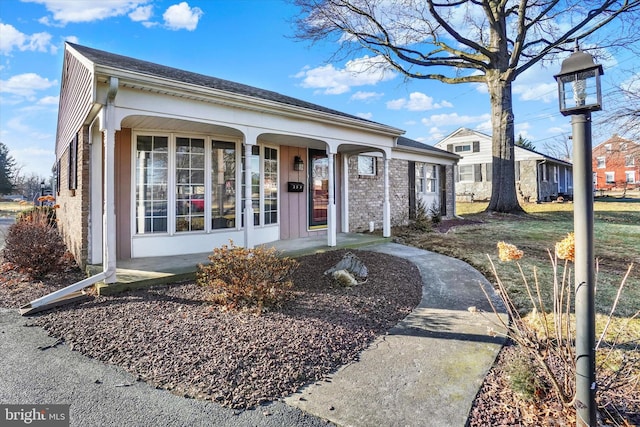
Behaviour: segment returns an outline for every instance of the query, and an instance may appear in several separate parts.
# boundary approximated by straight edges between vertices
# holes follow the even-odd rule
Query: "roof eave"
[[[394,127],[377,123],[301,107],[255,97],[174,80],[131,71],[120,68],[94,64],[94,71],[97,77],[117,77],[122,85],[128,85],[134,88],[138,87],[145,90],[154,90],[158,92],[197,99],[207,102],[212,102],[244,109],[253,109],[257,111],[274,113],[296,118],[305,117],[315,121],[333,124],[338,123],[346,127],[361,129],[365,128],[370,131],[391,136],[400,136],[406,131]]]

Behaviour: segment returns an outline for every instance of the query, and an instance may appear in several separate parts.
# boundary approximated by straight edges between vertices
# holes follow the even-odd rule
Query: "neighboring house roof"
[[[422,143],[421,142],[404,137],[397,137],[397,146],[399,147],[413,149],[419,151],[424,151],[443,157],[452,158],[450,159],[458,160],[462,157],[457,154],[452,153],[433,146]]]
[[[161,78],[183,83],[269,101],[355,120],[369,125],[373,124],[387,128],[387,131],[399,135],[405,132],[396,128],[318,105],[271,91],[250,86],[218,78],[161,65],[146,61],[107,52],[67,42],[67,44],[94,64],[105,67],[123,70]]]
[[[592,151],[595,152],[603,149],[606,144],[614,144],[616,145],[624,143],[629,144],[632,146],[627,149],[631,151],[640,148],[640,143],[636,142],[632,140],[621,137],[617,134],[615,134],[607,140],[599,144],[592,148]]]
[[[437,146],[446,146],[447,141],[456,137],[466,136],[471,135],[485,138],[490,140],[491,136],[487,134],[477,131],[466,128],[460,128],[458,129],[435,144]],[[544,160],[549,160],[561,164],[568,166],[572,166],[572,163],[564,160],[559,159],[537,151],[520,146],[515,145],[515,149],[522,150],[532,153],[539,156]]]

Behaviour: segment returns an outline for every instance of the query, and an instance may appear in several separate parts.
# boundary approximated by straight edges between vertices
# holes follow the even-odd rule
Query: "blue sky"
[[[0,0],[0,141],[6,144],[24,174],[50,175],[53,164],[58,102],[64,40],[95,48],[267,89],[406,130],[406,137],[432,144],[462,126],[490,133],[488,96],[480,85],[447,85],[433,81],[406,81],[396,73],[362,72],[362,57],[328,63],[337,46],[329,42],[312,45],[293,39],[296,8],[288,2],[277,0],[118,0],[85,1],[80,0]],[[531,140],[541,152],[545,144],[571,135],[570,119],[560,116],[557,105],[556,84],[553,76],[559,69],[559,64],[551,64],[548,68],[536,67],[519,77],[514,87],[514,107],[516,132]],[[637,67],[636,58],[614,58],[605,64],[604,93],[610,93],[610,82],[617,80],[617,69]],[[608,138],[612,132],[596,114],[594,121],[594,145]]]

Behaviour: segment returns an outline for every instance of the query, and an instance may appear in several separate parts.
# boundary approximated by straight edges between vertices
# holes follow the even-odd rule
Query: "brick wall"
[[[89,203],[89,128],[85,125],[78,134],[77,149],[77,177],[75,189],[69,189],[69,183],[70,157],[73,143],[66,149],[60,160],[60,174],[59,191],[56,196],[56,201],[59,206],[57,213],[58,225],[68,249],[73,255],[80,266],[84,269],[88,256],[88,237]]]
[[[376,229],[381,229],[383,224],[383,209],[382,205],[384,193],[384,166],[382,158],[376,158],[376,176],[359,176],[357,168],[357,156],[351,156],[349,160],[349,227],[352,232],[369,231],[369,222],[373,221]],[[389,192],[391,216],[391,226],[407,225],[409,217],[408,161],[392,159],[389,163]]]

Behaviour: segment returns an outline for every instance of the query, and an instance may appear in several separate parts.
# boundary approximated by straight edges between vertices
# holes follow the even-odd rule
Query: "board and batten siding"
[[[68,146],[87,118],[92,108],[94,95],[94,76],[90,69],[77,58],[70,51],[65,51],[64,67],[62,77],[56,140],[56,157],[60,158]]]

